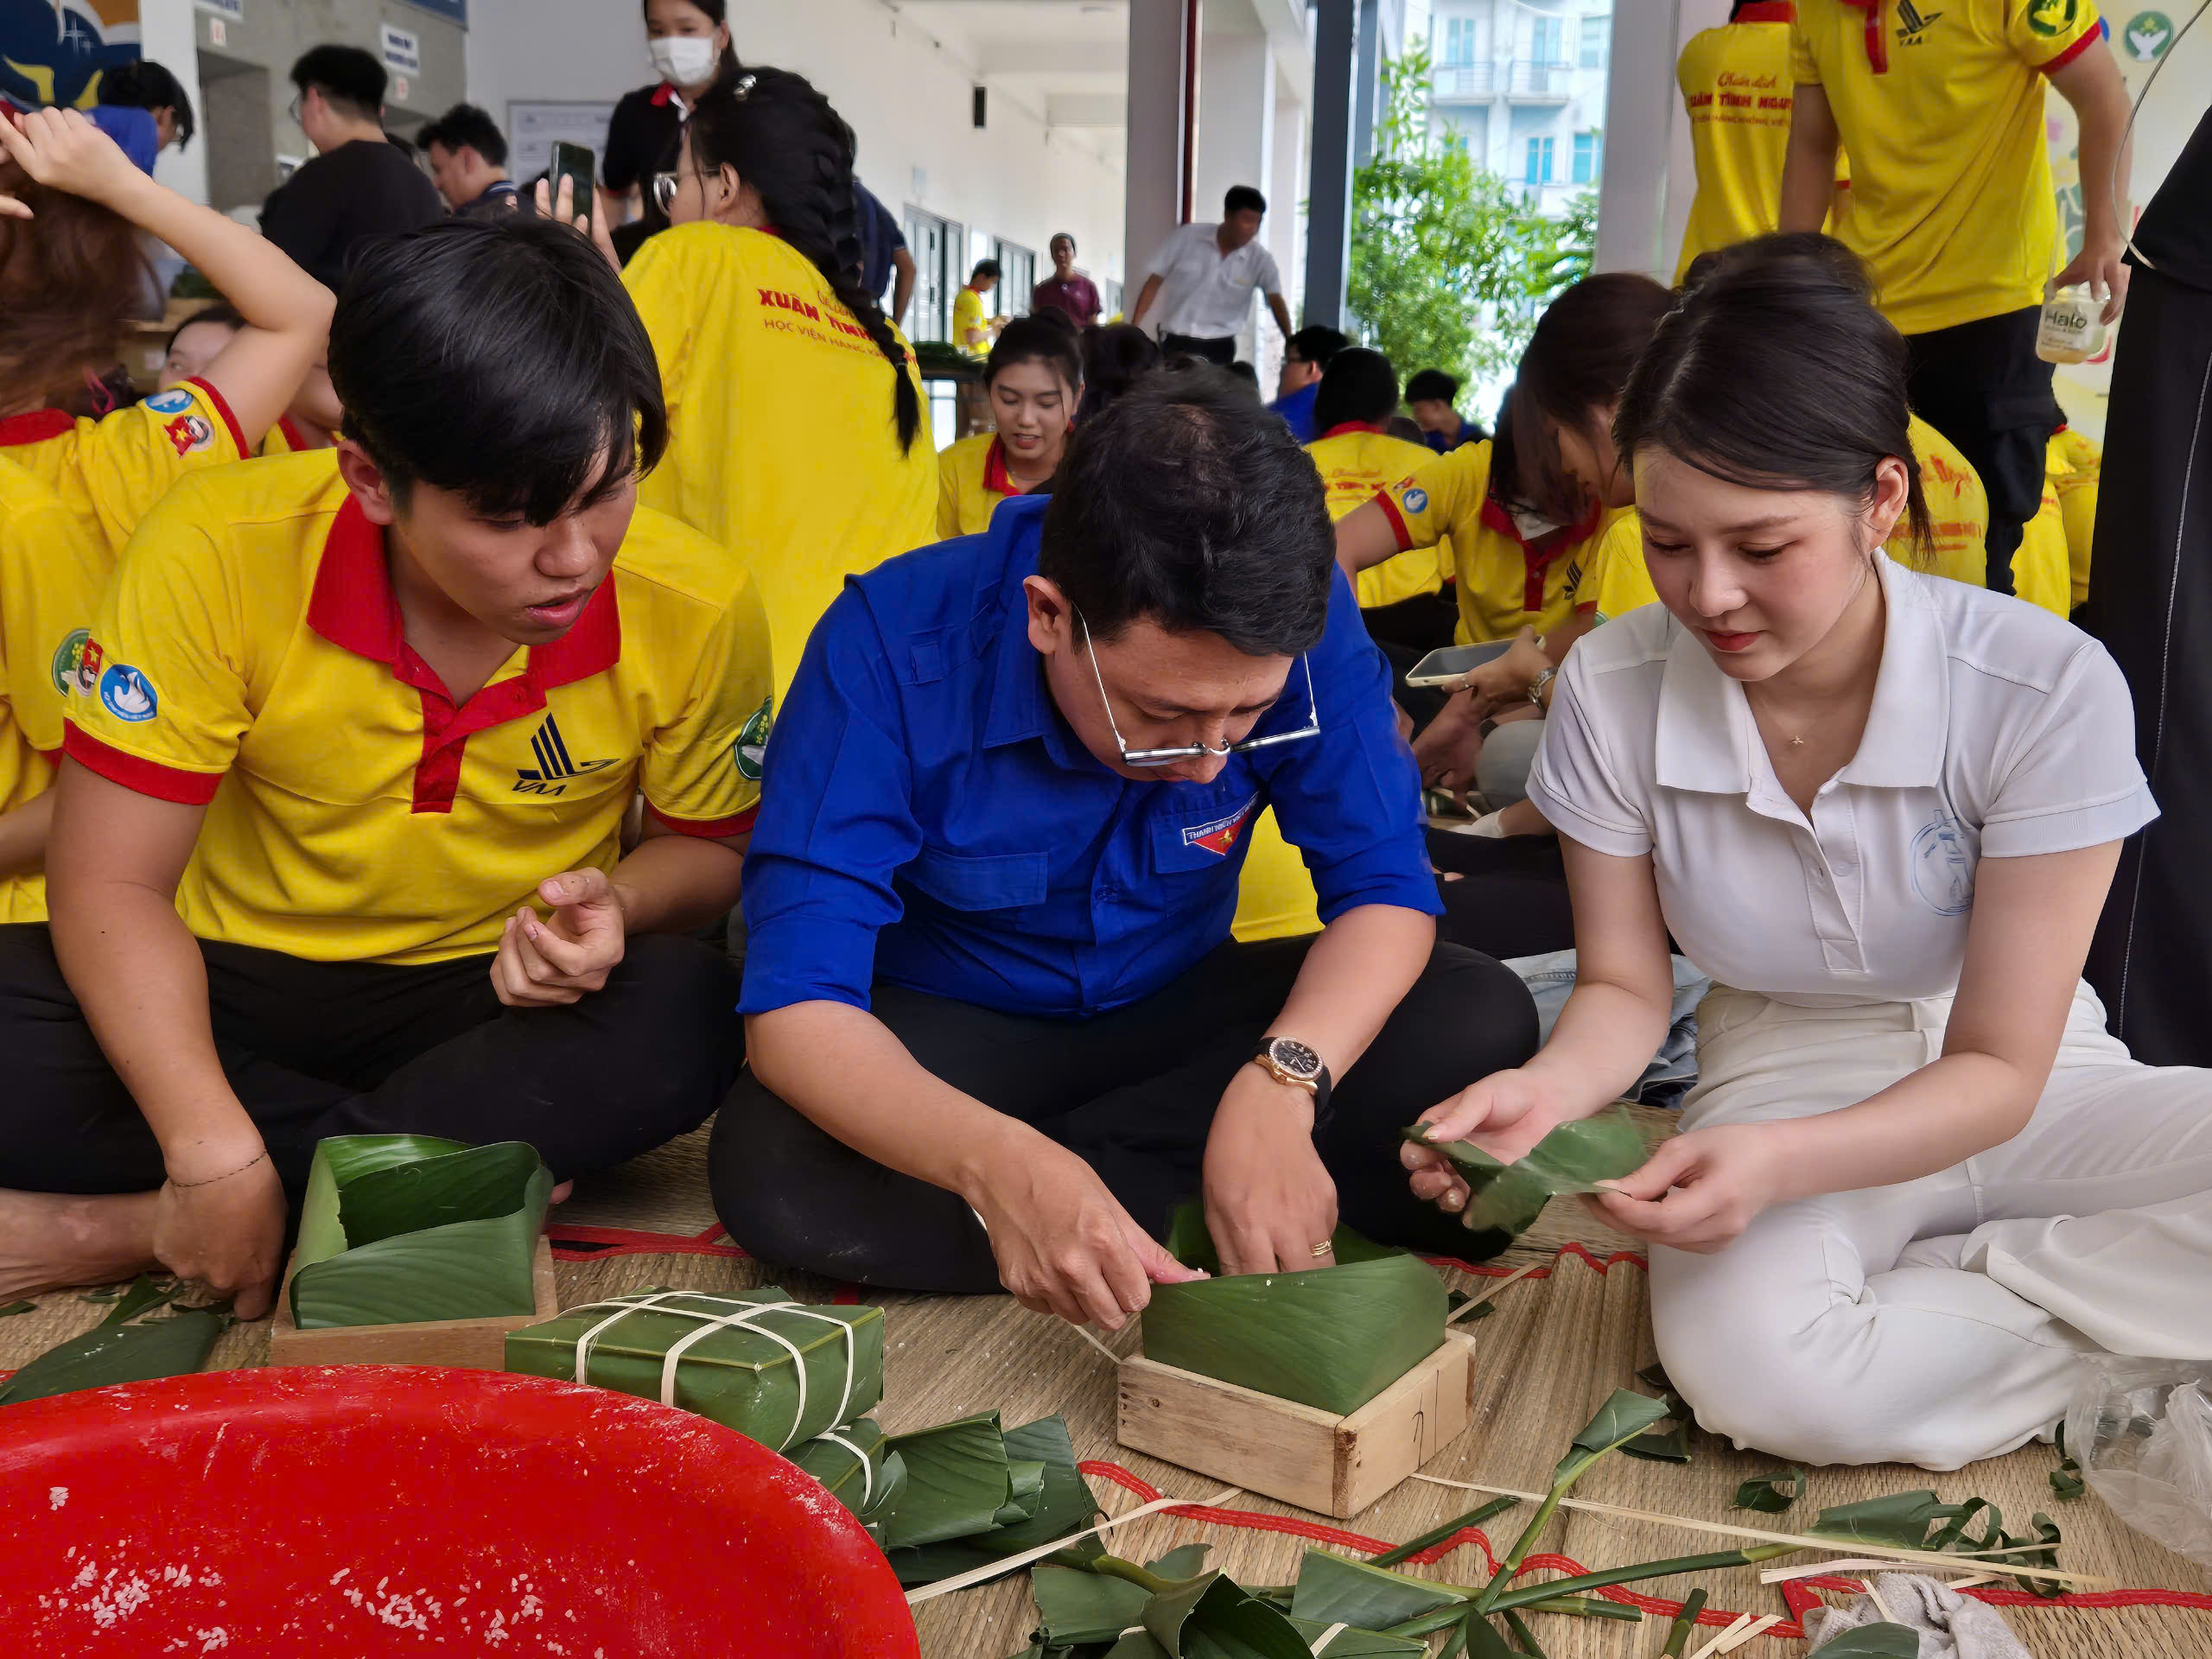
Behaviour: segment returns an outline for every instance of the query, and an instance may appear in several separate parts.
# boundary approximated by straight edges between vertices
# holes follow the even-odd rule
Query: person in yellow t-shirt
[[[1065,455],[1083,383],[1081,354],[1074,334],[1057,317],[1031,316],[1012,320],[990,352],[984,381],[997,429],[957,441],[938,455],[938,533],[940,539],[982,532],[1000,501],[1042,488],[1052,481]]]
[[[2025,527],[2015,560],[2017,596],[2063,618],[2069,615],[2073,606],[2071,570],[2066,528],[2056,479],[2046,474],[2038,511]]]
[[[730,908],[759,797],[772,680],[765,620],[743,563],[690,528],[636,505],[636,478],[659,460],[668,432],[652,346],[610,266],[566,227],[512,215],[448,221],[362,251],[337,302],[328,360],[349,421],[338,449],[197,471],[166,493],[128,544],[73,662],[47,868],[51,926],[0,928],[0,1051],[10,1057],[8,1112],[0,1120],[0,1287],[13,1294],[162,1268],[263,1313],[281,1265],[287,1214],[326,1135],[406,1131],[478,1143],[525,1140],[558,1180],[629,1159],[696,1125],[715,1109],[742,1063],[734,965],[687,933]],[[626,842],[625,817],[643,795],[643,837]]]
[[[257,233],[154,182],[78,110],[47,109],[0,122],[0,453],[49,486],[103,559],[111,562],[162,493],[185,472],[249,456],[294,397],[327,330],[331,294]],[[198,373],[99,420],[73,417],[53,405],[90,363],[111,364],[143,295],[143,234],[165,242],[231,297],[240,321],[226,340],[213,339]]]
[[[1962,450],[1989,493],[1986,586],[2014,592],[2013,558],[2024,527],[2039,509],[2046,439],[2056,416],[2050,365],[2034,350],[2046,286],[2086,285],[2107,298],[2105,321],[2116,321],[2126,295],[2124,175],[2114,190],[2129,104],[2094,0],[1951,0],[1951,4],[1869,4],[1866,0],[1796,0],[1790,71],[1796,85],[1778,225],[1783,231],[1817,231],[1827,213],[1838,143],[1848,155],[1852,182],[1837,230],[1843,242],[1869,264],[1882,311],[1907,338],[1912,406]],[[2077,114],[2085,227],[2082,249],[2068,262],[2060,239],[2044,128],[2045,85],[2056,87]]]
[[[953,311],[953,343],[968,355],[981,359],[987,357],[993,340],[1007,320],[992,318],[987,310],[984,299],[997,288],[1002,271],[997,260],[988,258],[976,262],[968,282],[955,294]]]
[[[264,440],[258,452],[264,457],[328,448],[334,445],[345,416],[330,380],[326,353],[315,363],[287,410]]]
[[[1383,429],[1399,405],[1399,382],[1388,357],[1370,348],[1349,347],[1338,353],[1322,375],[1313,408],[1318,437],[1305,447],[1321,473],[1332,518],[1341,519],[1429,465],[1437,456],[1424,445],[1392,436]],[[1448,603],[1437,599],[1451,573],[1437,544],[1429,544],[1399,552],[1357,575],[1356,591],[1371,634],[1398,639],[1403,621],[1420,636],[1402,642],[1425,651],[1449,642],[1452,613]],[[1385,616],[1402,607],[1409,607],[1402,616]]]
[[[814,625],[851,575],[936,539],[937,461],[925,427],[919,377],[905,340],[855,277],[858,245],[850,179],[854,136],[818,92],[800,75],[759,67],[701,95],[686,122],[676,168],[652,180],[673,226],[641,246],[622,276],[657,352],[671,427],[668,457],[640,483],[639,502],[679,518],[748,561],[760,584],[775,645],[779,690],[790,682]]]
[[[2057,494],[2069,553],[2071,606],[2077,608],[2087,601],[2091,577],[2091,555],[2101,467],[2101,446],[2063,423],[2053,434],[2047,450],[2047,474]]]
[[[1791,0],[1734,0],[1727,23],[1694,34],[1679,56],[1675,75],[1689,123],[1697,188],[1690,207],[1674,281],[1680,288],[1692,263],[1700,255],[1776,230],[1791,109],[1790,25],[1796,10]],[[1847,165],[1838,165],[1836,189],[1848,188]]]

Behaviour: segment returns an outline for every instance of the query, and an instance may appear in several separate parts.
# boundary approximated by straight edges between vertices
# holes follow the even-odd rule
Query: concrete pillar
[[[1358,48],[1360,0],[1318,0],[1314,48],[1313,98],[1304,322],[1344,327],[1346,310],[1351,225],[1350,213],[1355,114],[1354,73]]]
[[[156,180],[195,202],[206,204],[209,199],[207,161],[210,137],[210,123],[200,83],[192,0],[142,0],[139,7],[141,55],[170,71],[180,80],[193,107],[199,134],[194,143],[181,151],[174,147],[164,149],[156,160]]]
[[[1268,242],[1284,278],[1286,300],[1299,323],[1300,275],[1303,269],[1307,227],[1305,203],[1306,170],[1307,115],[1306,105],[1277,67],[1272,173],[1270,181],[1262,186],[1270,201]]]
[[[1644,0],[1644,3],[1615,8],[1605,123],[1605,163],[1594,262],[1594,270],[1643,271],[1665,281],[1672,268],[1662,245],[1668,193],[1667,162],[1679,96],[1670,69],[1677,54],[1678,0]]]
[[[1127,143],[1124,196],[1125,310],[1133,311],[1154,252],[1184,218],[1183,184],[1187,153],[1193,138],[1184,117],[1186,76],[1196,70],[1185,51],[1198,0],[1128,0]]]
[[[1354,120],[1354,168],[1365,165],[1371,158],[1380,87],[1382,35],[1380,0],[1361,0],[1355,57],[1356,96]]]
[[[1202,38],[1198,85],[1198,134],[1192,218],[1199,223],[1218,219],[1225,191],[1235,185],[1249,185],[1269,198],[1269,222],[1261,234],[1273,250],[1274,230],[1281,216],[1294,212],[1295,204],[1280,201],[1271,193],[1276,80],[1271,43],[1265,35],[1255,34],[1208,34]],[[1238,356],[1258,365],[1260,340],[1273,330],[1256,330],[1253,312],[1249,310],[1236,334]]]

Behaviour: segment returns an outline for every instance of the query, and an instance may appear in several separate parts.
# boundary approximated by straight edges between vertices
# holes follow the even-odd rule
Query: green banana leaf
[[[310,1170],[290,1290],[292,1318],[302,1329],[530,1314],[535,1311],[534,1257],[554,1182],[533,1149],[518,1141],[474,1147],[426,1136],[358,1136],[329,1138],[319,1145]]]
[[[906,1487],[898,1508],[885,1522],[883,1544],[887,1551],[969,1536],[1006,1524],[998,1519],[1013,1494],[1014,1476],[998,1413],[991,1410],[893,1438],[887,1444],[901,1456],[906,1469]]]
[[[937,1542],[888,1550],[888,1557],[902,1584],[910,1589],[980,1567],[1066,1536],[1084,1526],[1099,1512],[1096,1499],[1077,1466],[1076,1456],[1064,1420],[1055,1415],[1003,1433],[1002,1443],[1010,1473],[1033,1463],[1042,1468],[1042,1485],[1033,1511],[1027,1518],[1001,1523],[982,1531]],[[1103,1549],[1093,1538],[1074,1547],[1081,1553],[1096,1555]],[[1200,1569],[1195,1567],[1161,1573],[1168,1578],[1189,1577]]]
[[[35,1311],[37,1303],[28,1300],[20,1300],[0,1306],[0,1318],[23,1314]]]
[[[886,1438],[878,1423],[865,1416],[794,1447],[787,1455],[791,1461],[817,1481],[858,1518],[864,1518],[882,1506],[887,1496]],[[903,1459],[899,1469],[903,1481]]]
[[[1162,1579],[1173,1580],[1191,1579],[1202,1575],[1205,1570],[1205,1561],[1211,1547],[1202,1542],[1179,1546],[1146,1565],[1147,1571]]]
[[[1909,1549],[1927,1549],[1944,1547],[1931,1540],[1931,1530],[1943,1522],[1964,1521],[1977,1510],[1988,1508],[1982,1499],[1959,1504],[1943,1504],[1931,1490],[1894,1494],[1822,1509],[1806,1529],[1807,1535],[1845,1542],[1864,1542]]]
[[[2062,1421],[2056,1431],[2056,1447],[2061,1460],[2057,1468],[2049,1472],[2048,1478],[2055,1494],[2061,1499],[2071,1499],[2082,1497],[2086,1490],[2078,1460],[2068,1452],[2065,1441],[2065,1427]],[[13,1310],[0,1307],[0,1315]]]
[[[1806,1491],[1806,1478],[1803,1470],[1793,1466],[1779,1474],[1750,1478],[1740,1484],[1732,1500],[1732,1507],[1772,1515],[1783,1514]]]
[[[1143,1612],[1141,1624],[1172,1659],[1313,1659],[1312,1649],[1283,1614],[1217,1572],[1152,1598]]]
[[[1688,1464],[1693,1460],[1689,1440],[1695,1421],[1686,1401],[1672,1386],[1662,1366],[1654,1363],[1637,1372],[1636,1379],[1667,1405],[1671,1427],[1649,1432],[1622,1445],[1622,1454],[1637,1459]]]
[[[1039,1612],[1040,1641],[1048,1647],[1114,1642],[1139,1622],[1153,1592],[1141,1586],[1123,1579],[1041,1563],[1033,1572],[1032,1592]]]
[[[1338,1620],[1321,1623],[1293,1616],[1288,1620],[1293,1630],[1318,1659],[1399,1659],[1402,1656],[1424,1655],[1427,1649],[1424,1643],[1349,1626],[1340,1630],[1324,1645],[1313,1646]]]
[[[573,1380],[577,1344],[596,1327],[587,1357],[587,1382],[639,1397],[660,1400],[664,1363],[670,1347],[700,1331],[706,1321],[757,1306],[756,1329],[727,1325],[690,1344],[677,1362],[673,1402],[779,1450],[804,1443],[878,1405],[882,1395],[883,1310],[875,1305],[798,1308],[781,1287],[771,1286],[741,1293],[715,1294],[657,1288],[626,1294],[508,1333],[504,1367],[509,1372]],[[1008,1497],[1002,1455],[994,1510]]]
[[[1920,1651],[1919,1634],[1909,1627],[1888,1623],[1876,1623],[1847,1630],[1816,1649],[1821,1659],[1916,1659]]]
[[[1339,1622],[1369,1630],[1382,1630],[1440,1608],[1469,1599],[1465,1594],[1437,1582],[1402,1574],[1310,1548],[1305,1553],[1290,1609],[1292,1616],[1325,1625]]]
[[[1345,1229],[1335,1235],[1337,1266],[1288,1273],[1214,1277],[1186,1283],[1155,1285],[1142,1318],[1144,1356],[1160,1363],[1340,1414],[1356,1411],[1435,1351],[1443,1343],[1446,1295],[1436,1274],[1411,1254],[1381,1248]],[[1199,1214],[1191,1206],[1170,1230],[1170,1247],[1186,1264],[1212,1271],[1217,1264]]]
[[[1446,1154],[1471,1192],[1460,1217],[1463,1225],[1474,1232],[1502,1236],[1505,1243],[1528,1230],[1553,1197],[1597,1192],[1599,1182],[1618,1179],[1643,1165],[1647,1155],[1642,1130],[1624,1109],[1618,1107],[1594,1116],[1564,1123],[1552,1130],[1528,1155],[1509,1166],[1466,1141],[1437,1144],[1427,1139],[1427,1124],[1415,1124],[1404,1130],[1405,1139]]]
[[[1617,1389],[1595,1416],[1576,1435],[1567,1454],[1554,1469],[1554,1482],[1555,1488],[1571,1481],[1605,1452],[1625,1444],[1667,1417],[1667,1404],[1627,1390]]]
[[[1488,1620],[1471,1613],[1463,1622],[1454,1637],[1442,1651],[1443,1655],[1464,1656],[1464,1659],[1516,1659],[1516,1650]]]
[[[1172,1659],[1167,1649],[1147,1632],[1139,1630],[1122,1638],[1104,1652],[1103,1659]]]
[[[160,1287],[142,1275],[94,1329],[55,1345],[19,1370],[0,1389],[0,1406],[93,1388],[198,1371],[219,1335],[232,1321],[226,1305],[175,1312],[166,1318],[146,1317],[173,1302],[177,1287]]]

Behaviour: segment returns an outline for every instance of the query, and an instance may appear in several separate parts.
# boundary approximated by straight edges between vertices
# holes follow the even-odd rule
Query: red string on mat
[[[734,1245],[710,1242],[718,1227],[697,1236],[564,1224],[556,1221],[548,1226],[547,1234],[556,1259],[579,1261],[637,1254],[658,1254],[701,1255],[727,1259],[747,1259],[748,1254]]]
[[[1647,1258],[1639,1252],[1617,1251],[1601,1260],[1579,1242],[1562,1245],[1557,1253],[1561,1257],[1573,1256],[1603,1275],[1613,1266],[1623,1263],[1648,1268]],[[1510,1277],[1516,1269],[1491,1263],[1472,1263],[1446,1255],[1426,1255],[1421,1258],[1431,1264],[1448,1266],[1474,1275],[1488,1277]],[[1541,1268],[1525,1276],[1537,1281],[1551,1276],[1552,1268]]]

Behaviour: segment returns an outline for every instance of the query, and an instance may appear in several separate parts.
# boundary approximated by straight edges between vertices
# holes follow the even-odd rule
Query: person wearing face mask
[[[2101,645],[2025,601],[1910,570],[1882,550],[1900,521],[1924,537],[1928,515],[1906,428],[1909,351],[1862,273],[1773,238],[1733,248],[1662,325],[1623,391],[1613,429],[1634,483],[1658,603],[1592,633],[1560,673],[1530,791],[1565,845],[1581,976],[1548,1044],[1528,1065],[1477,1079],[1423,1114],[1432,1141],[1468,1138],[1499,1159],[1518,1159],[1555,1126],[1602,1111],[1639,1074],[1670,1020],[1669,938],[1716,985],[1700,1009],[1699,1075],[1676,1135],[1592,1201],[1605,1221],[1648,1243],[1653,1325],[1662,1363],[1707,1431],[1799,1464],[1905,1462],[1944,1471],[2024,1445],[2066,1414],[2085,1354],[2212,1357],[2212,1071],[2142,1065],[2113,1036],[2081,970],[2125,838],[2158,814],[2133,751],[2128,687]],[[1467,1195],[1438,1152],[1407,1146],[1413,1191],[1452,1209]],[[1790,374],[1743,372],[1786,349]]]
[[[988,354],[984,384],[996,430],[959,440],[940,454],[938,529],[941,539],[977,533],[987,528],[997,504],[1010,497],[1033,493],[1049,485],[1062,462],[1082,386],[1081,358],[1075,337],[1058,319],[1032,316],[1011,320]]]
[[[743,72],[701,96],[686,123],[671,166],[651,181],[673,226],[648,242],[624,270],[624,283],[655,346],[671,423],[669,457],[640,484],[640,499],[743,555],[761,584],[784,684],[796,668],[809,632],[851,574],[937,538],[937,461],[923,420],[920,379],[906,342],[861,284],[851,129],[804,77],[764,67]]]
[[[1146,1305],[1151,1283],[1192,1278],[1157,1243],[1178,1201],[1200,1194],[1226,1270],[1264,1273],[1326,1264],[1338,1219],[1372,1237],[1448,1251],[1465,1232],[1407,1192],[1394,1151],[1416,1099],[1463,1054],[1525,1055],[1534,1049],[1534,1004],[1502,965],[1434,942],[1435,887],[1423,853],[1415,779],[1348,580],[1336,569],[1321,479],[1279,420],[1211,371],[1152,376],[1080,428],[1052,496],[1006,500],[984,531],[890,561],[847,583],[810,640],[770,753],[745,893],[749,938],[743,999],[753,1067],[720,1112],[709,1158],[715,1207],[734,1237],[757,1255],[873,1285],[948,1293],[1011,1292],[1027,1306],[1116,1329]],[[1314,938],[1234,944],[1230,934],[1249,830],[1270,805],[1311,865],[1325,925]]]
[[[645,0],[643,11],[648,54],[658,80],[623,95],[611,114],[598,181],[598,214],[614,233],[613,241],[626,262],[645,239],[668,226],[668,215],[650,188],[652,175],[666,168],[687,112],[717,79],[736,73],[738,64],[728,25],[726,0]]]

